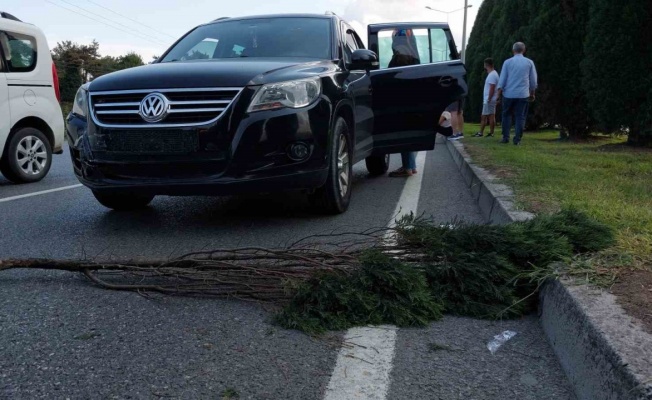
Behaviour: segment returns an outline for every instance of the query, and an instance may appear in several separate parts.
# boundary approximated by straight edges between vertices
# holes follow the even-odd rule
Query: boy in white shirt
[[[449,111],[444,111],[440,117],[439,121],[439,125],[437,129],[437,132],[447,137],[453,136],[453,131],[451,122],[452,116]]]
[[[483,137],[485,128],[489,124],[490,128],[490,132],[486,137],[493,137],[496,123],[495,116],[498,95],[496,87],[499,81],[499,74],[495,70],[493,61],[490,57],[484,60],[484,67],[488,74],[485,83],[483,97],[483,106],[480,132],[476,133],[474,137]]]

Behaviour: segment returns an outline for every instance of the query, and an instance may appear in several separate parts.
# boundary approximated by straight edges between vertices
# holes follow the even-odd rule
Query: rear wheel
[[[345,212],[348,208],[351,196],[352,186],[352,145],[350,139],[349,129],[346,121],[340,117],[336,120],[333,132],[333,142],[330,151],[328,176],[325,184],[312,194],[310,200],[318,211],[328,214],[339,214]]]
[[[52,151],[50,143],[46,137],[40,130],[33,128],[22,128],[13,135],[8,144],[2,160],[0,162],[0,170],[5,177],[11,181],[17,183],[27,183],[39,181],[45,177],[50,170],[52,158]]]
[[[106,207],[119,211],[125,211],[141,209],[148,206],[155,196],[153,195],[148,195],[128,193],[117,193],[108,191],[93,191],[93,194],[99,203]]]
[[[370,175],[375,176],[379,176],[384,174],[388,171],[390,162],[390,154],[386,154],[384,155],[376,155],[370,156],[365,159],[366,166],[368,171]]]

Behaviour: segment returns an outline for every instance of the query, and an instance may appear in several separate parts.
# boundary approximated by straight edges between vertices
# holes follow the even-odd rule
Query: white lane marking
[[[0,198],[0,203],[5,202],[26,198],[46,194],[66,190],[77,188],[83,186],[82,184],[73,185],[62,187],[36,192],[4,198]]]
[[[389,388],[389,379],[394,355],[397,332],[398,328],[391,326],[381,326],[377,327],[366,327],[349,329],[344,337],[344,346],[338,355],[337,363],[326,392],[325,400],[385,399]]]
[[[337,361],[325,394],[324,400],[343,400],[364,399],[385,400],[388,394],[390,382],[390,375],[393,365],[398,328],[393,326],[379,326],[373,327],[352,328],[348,330],[344,337],[344,345],[338,354]],[[407,179],[394,213],[388,226],[393,228],[396,219],[400,219],[402,215],[416,214],[423,179],[426,156],[427,152],[420,152],[417,156],[417,175]],[[391,234],[387,233],[386,240],[392,240]]]
[[[418,211],[418,206],[423,177],[425,172],[424,169],[427,152],[418,152],[416,160],[417,170],[417,174],[407,179],[399,200],[391,220],[388,225],[390,228],[395,226],[396,220],[400,220],[402,216],[412,213],[416,215]]]

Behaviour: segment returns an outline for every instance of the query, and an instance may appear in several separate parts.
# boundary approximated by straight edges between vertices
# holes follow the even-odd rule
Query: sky
[[[366,26],[371,23],[420,21],[449,22],[457,45],[461,49],[462,40],[464,0],[278,0],[267,2],[256,0],[98,0],[0,0],[0,10],[14,15],[24,21],[38,26],[45,32],[50,48],[55,47],[57,42],[68,40],[82,44],[90,43],[94,39],[100,43],[100,55],[118,56],[132,51],[140,54],[147,63],[153,56],[161,54],[178,38],[197,25],[222,17],[230,17],[276,13],[315,13],[322,14],[326,11],[331,11],[347,20],[366,42]],[[469,0],[467,38],[482,0]],[[426,6],[445,11],[461,10],[449,14],[428,10]]]

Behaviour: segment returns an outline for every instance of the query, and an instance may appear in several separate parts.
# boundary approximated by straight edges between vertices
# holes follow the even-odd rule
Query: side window
[[[391,68],[403,66],[443,62],[451,60],[446,33],[443,29],[399,29],[381,30],[378,34],[378,53],[380,64],[380,68]]]
[[[5,32],[0,32],[0,44],[4,58],[5,63],[8,72],[29,72],[35,69],[37,58],[37,54],[36,39],[30,36],[15,33]]]
[[[449,41],[445,31],[442,29],[430,29],[430,40],[432,48],[432,62],[444,62],[453,60],[454,55],[451,54],[451,50],[449,45]]]
[[[359,41],[354,31],[347,27],[343,26],[343,29],[346,29],[344,39],[344,56],[347,63],[351,62],[351,58],[353,51],[361,48]]]

